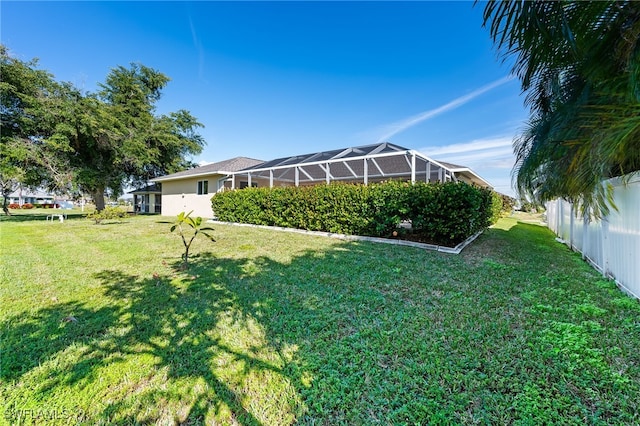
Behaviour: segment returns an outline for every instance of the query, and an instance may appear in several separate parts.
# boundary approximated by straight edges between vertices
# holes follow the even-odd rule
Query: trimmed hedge
[[[430,184],[390,181],[366,186],[353,184],[335,183],[324,185],[295,187],[253,188],[218,193],[212,197],[212,207],[217,219],[223,221],[285,227],[346,234],[382,237],[390,237],[397,233],[408,233],[405,238],[453,246],[497,221],[502,204],[502,199],[490,190],[454,182]],[[402,221],[412,224],[410,231],[398,227]]]

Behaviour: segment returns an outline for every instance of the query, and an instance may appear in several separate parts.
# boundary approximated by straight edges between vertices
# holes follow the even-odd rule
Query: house
[[[432,182],[460,181],[483,187],[492,187],[489,183],[469,168],[432,159],[418,152],[387,142],[281,158],[265,162],[244,157],[239,157],[154,179],[154,182],[162,183],[162,215],[176,215],[180,212],[193,210],[195,216],[212,217],[210,198],[215,193],[225,188],[234,189],[257,186],[262,187],[314,185],[339,181],[365,184],[393,179],[402,179],[412,182],[422,181]]]
[[[133,194],[133,201],[134,211],[137,213],[161,213],[162,199],[162,185],[159,183],[153,183],[153,184],[131,191],[127,194]]]
[[[193,210],[193,215],[208,218],[213,217],[210,199],[214,193],[221,190],[225,187],[232,188],[229,179],[229,175],[234,172],[261,164],[263,161],[245,157],[236,157],[231,159],[206,165],[153,179],[154,183],[161,184],[161,214],[165,216],[176,216],[183,211],[188,212]],[[238,178],[238,185],[243,185],[242,179]]]
[[[56,196],[41,189],[31,189],[19,187],[19,188],[8,195],[8,204],[19,204],[21,207],[23,204],[42,205],[54,205]]]

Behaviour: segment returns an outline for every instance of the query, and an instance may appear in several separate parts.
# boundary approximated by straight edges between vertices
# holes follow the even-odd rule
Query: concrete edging
[[[362,236],[342,234],[319,231],[312,231],[300,229],[271,226],[219,221],[209,219],[208,223],[245,227],[273,230],[284,232],[295,233],[316,236],[320,236],[349,241],[363,241],[395,245],[407,246],[419,248],[451,254],[458,254],[467,246],[484,232],[480,231],[454,247],[442,246],[403,240],[399,240],[376,237]]]

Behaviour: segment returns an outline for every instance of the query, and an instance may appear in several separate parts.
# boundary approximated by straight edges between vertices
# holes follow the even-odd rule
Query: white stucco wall
[[[199,216],[208,219],[212,218],[213,214],[211,206],[211,198],[215,193],[218,187],[218,180],[224,176],[221,175],[213,175],[211,176],[190,178],[173,181],[162,181],[162,216],[177,216],[181,211],[188,212],[193,210],[192,216]],[[208,180],[208,194],[197,195],[197,182],[204,180]]]

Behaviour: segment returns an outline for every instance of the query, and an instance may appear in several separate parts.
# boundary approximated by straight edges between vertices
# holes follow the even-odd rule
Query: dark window
[[[197,184],[197,194],[199,195],[208,194],[208,181],[206,180],[204,181],[198,181]]]
[[[160,212],[161,214],[161,195],[157,194],[155,196],[155,201],[154,212],[159,214]]]
[[[145,194],[141,196],[141,207],[140,211],[144,213],[149,213],[149,194]]]

